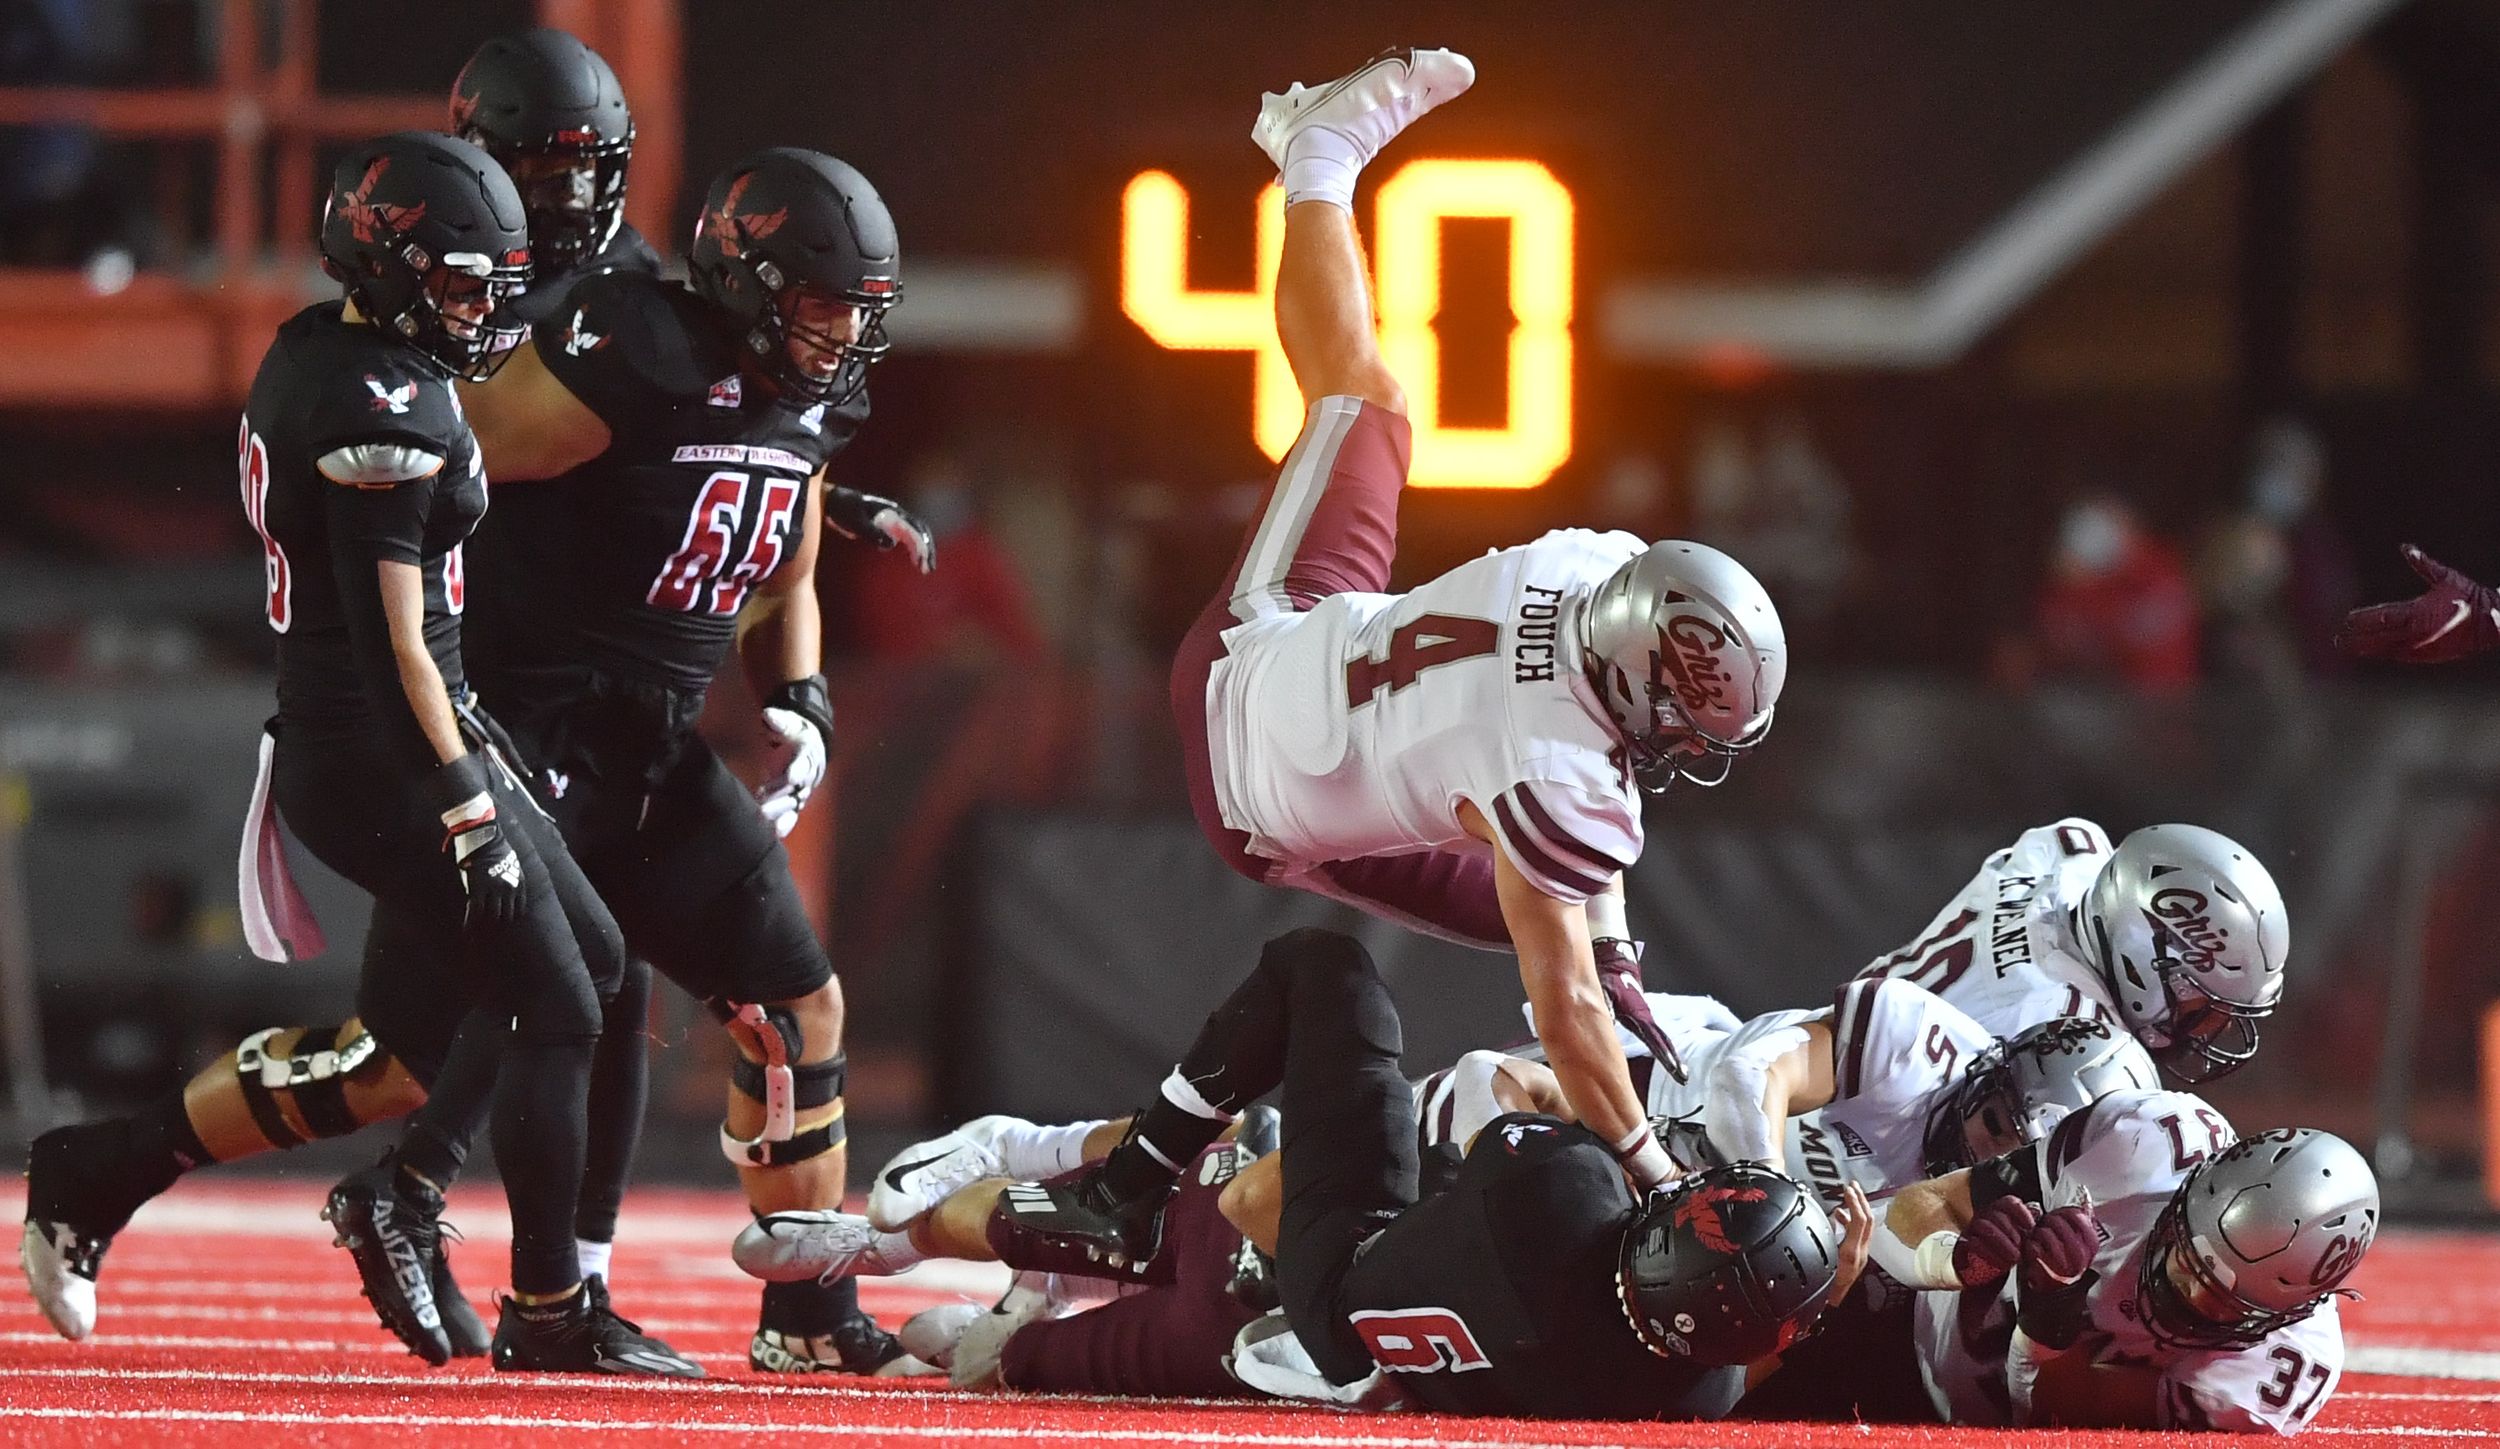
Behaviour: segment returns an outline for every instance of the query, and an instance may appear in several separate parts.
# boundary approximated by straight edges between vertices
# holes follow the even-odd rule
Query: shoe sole
[[[1397,47],[1382,52],[1364,65],[1304,98],[1291,112],[1280,114],[1272,128],[1264,106],[1252,138],[1279,167],[1284,166],[1283,147],[1291,132],[1302,119],[1387,66],[1403,66],[1411,78],[1417,53],[1414,47]],[[1393,92],[1380,98],[1378,105],[1399,98],[1400,93]],[[1446,97],[1432,101],[1428,109],[1439,106]]]
[[[319,1215],[334,1227],[333,1245],[347,1250],[358,1272],[361,1291],[384,1328],[420,1359],[439,1368],[452,1358],[450,1342],[438,1324],[429,1330],[412,1307],[404,1313],[385,1300],[396,1300],[402,1287],[369,1213],[362,1202],[333,1193]]]
[[[23,1225],[19,1253],[19,1262],[30,1292],[48,1325],[65,1340],[79,1342],[90,1336],[95,1325],[92,1310],[83,1324],[66,1320],[56,1311],[57,1297],[43,1292],[42,1281],[62,1275],[77,1277],[47,1261],[39,1265],[37,1259],[39,1252],[48,1259],[53,1252],[48,1232],[32,1219]]]

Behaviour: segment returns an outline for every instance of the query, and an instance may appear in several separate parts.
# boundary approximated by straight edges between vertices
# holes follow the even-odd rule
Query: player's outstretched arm
[[[1523,984],[1549,1064],[1580,1122],[1615,1148],[1628,1173],[1644,1185],[1657,1185],[1673,1171],[1650,1130],[1643,1102],[1633,1088],[1611,1007],[1598,975],[1583,907],[1540,892],[1498,848],[1494,854],[1498,901],[1519,960]]]
[[[2351,611],[2337,635],[2338,645],[2355,656],[2413,663],[2437,663],[2461,659],[2500,645],[2500,593],[2431,558],[2416,545],[2406,544],[2400,551],[2407,564],[2431,587],[2411,600],[2367,606]]]
[[[1711,1071],[1704,1121],[1713,1141],[1732,1159],[1779,1165],[1783,1157],[1786,1118],[1828,1105],[1833,1096],[1833,1036],[1829,1027],[1816,1021],[1723,1053]]]
[[[490,478],[498,484],[555,478],[605,453],[612,435],[606,423],[547,368],[534,345],[524,345],[486,382],[461,385],[463,408],[481,449]]]

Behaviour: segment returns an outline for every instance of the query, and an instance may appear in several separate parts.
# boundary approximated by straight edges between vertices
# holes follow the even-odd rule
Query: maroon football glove
[[[2066,1206],[2041,1216],[2022,1245],[2020,1267],[2020,1288],[2027,1297],[2071,1286],[2087,1272],[2100,1247],[2100,1235],[2096,1219],[2088,1206]]]
[[[1978,1211],[1962,1232],[1953,1252],[1953,1267],[1964,1288],[1985,1288],[1997,1284],[2022,1257],[2023,1246],[2040,1218],[2035,1208],[2015,1195],[2001,1196]]]
[[[2400,550],[2407,564],[2432,587],[2412,600],[2357,608],[2349,613],[2335,640],[2342,649],[2355,656],[2415,663],[2435,663],[2456,660],[2500,645],[2500,593],[2433,559],[2409,543]]]

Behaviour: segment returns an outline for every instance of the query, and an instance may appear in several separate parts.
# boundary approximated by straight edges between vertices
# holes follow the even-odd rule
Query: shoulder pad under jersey
[[[535,330],[534,344],[545,366],[581,401],[620,431],[682,405],[701,405],[725,386],[733,407],[738,393],[736,358],[710,326],[701,302],[683,287],[645,271],[620,270],[584,276],[567,288],[562,302]]]

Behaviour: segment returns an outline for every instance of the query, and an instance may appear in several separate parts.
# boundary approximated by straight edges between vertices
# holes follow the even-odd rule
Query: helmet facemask
[[[622,227],[628,167],[633,139],[631,131],[625,137],[604,140],[586,133],[563,133],[542,143],[524,147],[495,143],[478,131],[465,134],[506,168],[520,193],[540,280],[560,277],[589,261],[612,242]]]
[[[2255,1305],[2236,1293],[2206,1254],[2197,1251],[2188,1227],[2187,1198],[2197,1179],[2192,1174],[2162,1211],[2147,1242],[2138,1277],[2138,1297],[2145,1327],[2159,1343],[2172,1348],[2213,1350],[2246,1347],[2309,1316],[2318,1305],[2342,1290],[2331,1288],[2306,1303],[2284,1311]]]
[[[1685,707],[1669,664],[1672,642],[1661,632],[1658,648],[1651,651],[1649,677],[1636,689],[1622,669],[1611,667],[1603,655],[1590,651],[1586,657],[1600,676],[1595,684],[1616,720],[1634,777],[1646,793],[1663,793],[1680,779],[1700,788],[1714,788],[1728,780],[1737,760],[1761,743],[1771,728],[1776,708],[1763,711],[1735,738],[1719,738],[1700,727]]]
[[[2026,1135],[2026,1113],[2014,1085],[2009,1043],[2001,1040],[1988,1047],[1972,1060],[1963,1077],[1947,1090],[1930,1111],[1921,1142],[1929,1175],[1940,1176],[1989,1160],[2035,1139]]]
[[[2259,1023],[2272,1012],[2272,1005],[2253,1006],[2227,1001],[2206,991],[2181,953],[2177,935],[2161,924],[2153,925],[2149,963],[2140,968],[2133,957],[2117,950],[2098,912],[2086,911],[2088,943],[2127,1015],[2133,1032],[2165,1073],[2186,1084],[2200,1085],[2226,1077],[2252,1059],[2259,1046]],[[2159,989],[2161,1007],[2139,1015],[2133,1004],[2150,988]]]
[[[758,259],[753,267],[766,301],[748,342],[779,387],[811,402],[840,406],[854,399],[866,384],[868,369],[887,355],[891,347],[885,324],[886,313],[900,301],[900,284],[872,278],[865,285],[889,290],[831,293],[809,285],[787,286],[778,267],[769,259]]]
[[[496,260],[479,253],[459,252],[422,271],[423,283],[411,308],[400,315],[396,326],[462,380],[482,384],[495,374],[529,335],[528,325],[518,317],[513,305],[526,289],[529,268],[526,251],[517,262]],[[409,249],[412,264],[425,254],[412,245]]]

